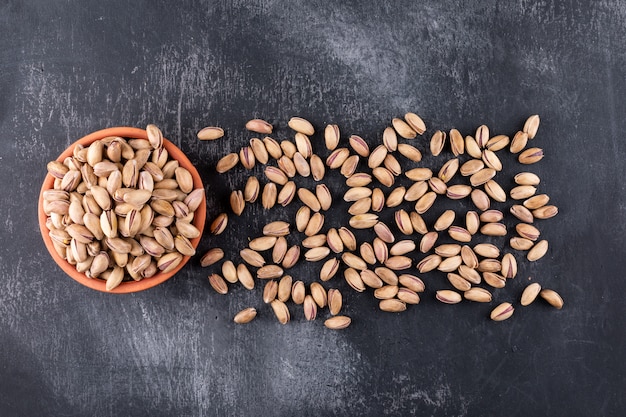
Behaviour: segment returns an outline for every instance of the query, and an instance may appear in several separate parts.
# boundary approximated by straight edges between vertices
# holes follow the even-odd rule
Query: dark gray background
[[[305,1],[99,1],[3,0],[0,8],[0,176],[3,182],[0,212],[0,410],[2,416],[233,415],[431,415],[436,416],[625,415],[624,256],[625,243],[625,131],[626,5],[619,1],[485,1],[471,7],[464,1],[343,2]],[[457,128],[467,135],[484,122],[495,133],[514,134],[530,114],[542,115],[541,131],[533,144],[544,148],[547,157],[531,169],[544,178],[540,187],[560,209],[559,217],[540,223],[541,232],[551,243],[549,255],[531,266],[521,260],[518,278],[496,293],[493,305],[442,305],[433,299],[434,290],[447,287],[442,274],[424,274],[428,287],[421,304],[400,315],[379,312],[371,293],[355,294],[339,277],[329,283],[343,290],[352,327],[337,333],[323,327],[326,311],[312,324],[291,304],[292,323],[281,327],[260,299],[260,285],[252,293],[234,285],[226,297],[213,292],[196,258],[174,278],[157,288],[131,295],[108,295],[84,288],[67,277],[52,261],[37,230],[36,203],[46,164],[77,138],[107,126],[156,124],[196,163],[206,184],[210,217],[225,209],[228,190],[242,186],[248,173],[238,170],[218,178],[212,166],[224,152],[239,149],[252,136],[241,129],[246,119],[262,116],[276,125],[276,138],[288,138],[287,120],[294,115],[308,117],[320,131],[329,122],[338,122],[344,134],[358,133],[374,144],[390,120],[409,111],[419,112],[431,129]],[[291,217],[298,204],[266,214],[258,204],[235,220],[221,239],[205,237],[199,249],[222,245],[232,259],[249,238],[258,236],[263,221]],[[516,301],[529,278],[559,291],[566,301],[561,312],[543,303],[520,309],[505,323],[492,323],[487,315],[496,302]],[[198,129],[213,124],[226,128],[228,136],[217,143],[201,143],[194,137]],[[232,316],[247,305],[259,308],[259,318],[245,327],[232,324]],[[298,265],[293,275],[311,283],[319,265]],[[327,180],[339,200],[343,183],[337,174]],[[508,175],[520,170],[512,158],[506,157]],[[329,218],[327,225],[346,224],[346,215]],[[327,153],[317,138],[314,147],[324,157]],[[427,157],[423,165],[441,163]],[[425,139],[414,142],[425,150]]]

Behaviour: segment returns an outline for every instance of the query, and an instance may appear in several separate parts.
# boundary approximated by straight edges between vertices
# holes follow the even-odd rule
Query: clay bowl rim
[[[74,266],[70,264],[59,255],[54,248],[46,226],[47,216],[43,209],[43,192],[53,187],[54,179],[51,174],[46,174],[39,196],[38,209],[39,228],[46,247],[51,256],[59,267],[74,280],[87,287],[99,291],[109,293],[130,293],[142,291],[156,286],[168,280],[184,267],[189,260],[191,256],[184,256],[180,264],[173,270],[166,273],[159,272],[150,278],[145,278],[139,281],[125,281],[111,291],[105,289],[106,281],[95,278],[88,278],[85,274],[78,272]],[[61,162],[67,157],[72,156],[74,148],[77,144],[87,146],[97,140],[112,136],[117,136],[129,139],[147,139],[147,135],[145,130],[133,127],[120,126],[103,129],[91,133],[81,138],[65,149],[56,160]],[[169,158],[177,160],[181,166],[189,170],[192,176],[194,189],[205,188],[197,170],[186,156],[175,144],[164,138],[163,145],[168,152]],[[190,240],[193,247],[197,249],[203,233],[206,216],[206,199],[203,199],[195,213],[193,223],[200,232],[200,236]]]

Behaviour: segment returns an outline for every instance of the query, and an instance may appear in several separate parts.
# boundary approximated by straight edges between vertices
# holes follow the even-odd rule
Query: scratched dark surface
[[[0,215],[0,415],[7,416],[218,416],[424,415],[429,416],[621,416],[626,412],[625,317],[623,259],[625,252],[625,186],[626,8],[623,2],[486,1],[470,8],[465,1],[340,2],[306,1],[108,1],[4,0],[0,5],[0,174],[3,182]],[[423,274],[428,287],[421,303],[400,314],[380,313],[371,291],[357,295],[338,276],[328,283],[345,293],[344,313],[354,318],[352,326],[340,332],[324,329],[325,310],[315,322],[305,322],[301,308],[290,303],[292,322],[282,327],[261,300],[261,284],[251,293],[234,284],[226,297],[214,293],[206,278],[212,268],[202,269],[195,257],[176,277],[150,291],[122,296],[99,293],[78,285],[57,267],[45,249],[37,228],[36,203],[46,164],[77,138],[107,126],[156,124],[196,163],[206,185],[210,217],[227,208],[228,190],[242,187],[248,173],[240,168],[219,177],[212,168],[221,154],[241,148],[252,136],[241,128],[247,119],[260,116],[275,124],[279,140],[292,135],[285,122],[294,114],[310,119],[320,132],[327,123],[339,123],[344,138],[357,132],[374,145],[391,119],[413,110],[422,115],[431,130],[457,128],[467,135],[484,122],[495,133],[515,134],[528,115],[539,113],[543,121],[534,144],[543,148],[547,157],[529,169],[543,177],[540,187],[560,209],[559,217],[539,223],[551,246],[547,256],[530,266],[519,252],[520,273],[487,304],[442,305],[434,299],[434,291],[448,286],[442,273]],[[298,203],[266,213],[256,202],[218,238],[204,237],[199,250],[221,245],[235,262],[238,250],[270,220],[292,219]],[[560,312],[541,302],[522,308],[518,297],[530,279],[560,292],[566,304]],[[518,309],[510,320],[496,324],[487,318],[490,310],[499,302],[512,301]],[[194,134],[205,125],[221,125],[228,133],[220,142],[200,143]],[[246,327],[233,325],[232,316],[247,305],[257,307],[260,316]],[[299,263],[293,276],[312,283],[320,265]],[[508,154],[502,185],[511,189],[511,175],[523,169]],[[341,214],[327,215],[326,227],[346,224],[345,204],[335,203]],[[325,180],[340,201],[344,181],[334,172]],[[316,134],[313,148],[324,157],[328,154]],[[444,160],[426,157],[421,165],[436,166]],[[425,151],[426,138],[412,142]],[[453,206],[467,210],[471,202]],[[262,178],[261,167],[252,172]]]

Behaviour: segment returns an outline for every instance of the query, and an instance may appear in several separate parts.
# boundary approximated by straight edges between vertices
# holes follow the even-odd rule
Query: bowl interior
[[[84,274],[77,271],[75,267],[62,258],[55,250],[46,225],[47,216],[43,209],[43,192],[53,187],[54,178],[48,173],[44,180],[40,193],[38,207],[39,226],[43,239],[48,251],[55,261],[71,278],[88,287],[99,291],[111,293],[128,293],[140,291],[156,286],[175,275],[189,260],[190,256],[185,256],[178,266],[173,270],[166,273],[160,272],[149,278],[145,278],[139,281],[125,281],[111,291],[106,290],[104,280],[88,277]],[[115,127],[94,132],[80,139],[65,150],[57,159],[62,162],[65,158],[72,156],[74,148],[78,143],[86,147],[97,140],[112,136],[119,136],[125,138],[147,139],[146,130],[130,127]],[[186,168],[191,174],[193,178],[193,189],[203,188],[201,178],[193,165],[181,150],[165,138],[162,143],[168,152],[170,159],[176,159],[181,167]],[[206,216],[206,201],[204,198],[194,215],[193,225],[202,233],[198,237],[190,240],[193,247],[197,248],[202,235]]]

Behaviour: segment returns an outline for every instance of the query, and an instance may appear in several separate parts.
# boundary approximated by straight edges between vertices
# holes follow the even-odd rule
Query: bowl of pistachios
[[[91,133],[72,144],[55,160],[47,163],[47,173],[40,192],[38,210],[40,231],[45,244],[53,259],[71,278],[92,289],[114,293],[127,293],[140,291],[159,285],[176,274],[195,253],[203,231],[206,214],[206,202],[203,184],[197,170],[181,150],[165,138],[157,126],[149,125],[144,129],[129,127],[113,127]]]

